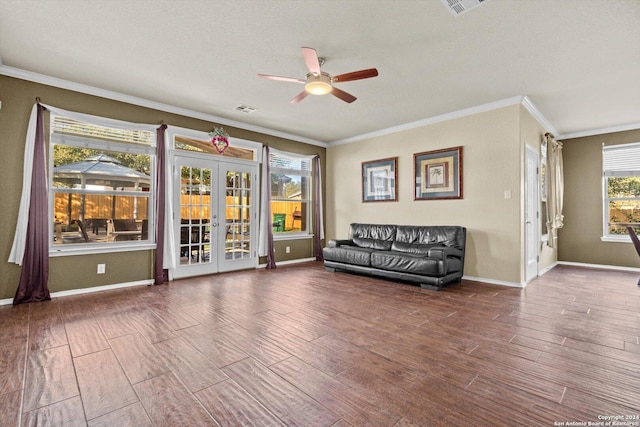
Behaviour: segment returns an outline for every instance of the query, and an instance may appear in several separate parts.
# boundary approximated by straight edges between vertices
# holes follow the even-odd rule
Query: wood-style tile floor
[[[131,288],[57,299],[50,302],[0,307],[0,425],[85,426],[190,426],[219,425],[242,426],[556,426],[562,423],[607,421],[603,417],[629,417],[618,420],[640,424],[640,291],[635,273],[558,266],[523,290],[467,281],[439,293],[385,280],[325,271],[318,262],[267,270],[254,270],[176,281],[168,285]]]

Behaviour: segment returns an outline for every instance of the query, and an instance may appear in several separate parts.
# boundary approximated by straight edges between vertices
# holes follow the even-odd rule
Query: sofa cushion
[[[357,237],[353,237],[353,242],[357,245],[362,248],[369,248],[377,250],[390,250],[392,246],[392,241],[383,240],[379,239],[370,239]]]
[[[439,243],[451,247],[463,249],[465,245],[465,235],[463,227],[453,226],[397,226],[395,239],[397,242],[421,244],[434,244]]]
[[[391,246],[396,234],[396,225],[374,224],[366,224],[352,223],[350,226],[350,237],[356,245],[365,248],[369,248],[379,250],[390,250]]]
[[[395,241],[391,246],[391,250],[399,252],[415,254],[423,255],[427,255],[430,249],[434,247],[444,247],[445,245],[441,243],[426,244],[412,243],[408,243]]]
[[[372,224],[366,224],[352,223],[350,226],[350,230],[349,237],[353,239],[354,238],[373,239],[391,241],[395,240],[396,234],[396,225]]]
[[[389,251],[378,251],[371,254],[371,267],[387,270],[410,273],[420,275],[436,276],[440,275],[443,270],[443,261],[436,259],[423,256],[406,253],[401,253]]]
[[[358,247],[356,246],[342,245],[337,247],[325,247],[323,250],[323,256],[325,260],[349,264],[364,266],[371,266],[371,253],[375,251],[375,249]]]

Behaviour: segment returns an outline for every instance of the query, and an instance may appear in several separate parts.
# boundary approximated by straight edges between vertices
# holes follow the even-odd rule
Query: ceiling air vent
[[[488,0],[441,0],[444,5],[449,9],[452,14],[456,16],[476,7],[487,1]]]
[[[249,114],[255,112],[257,109],[253,107],[245,105],[237,105],[239,106],[235,107],[235,111],[241,112],[247,114]]]

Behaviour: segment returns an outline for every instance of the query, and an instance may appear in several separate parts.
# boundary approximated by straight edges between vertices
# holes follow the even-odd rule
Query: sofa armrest
[[[328,241],[327,246],[328,247],[338,247],[342,245],[356,246],[352,239],[333,239]]]
[[[444,260],[448,257],[452,257],[463,258],[463,252],[459,249],[456,248],[443,246],[444,247],[434,247],[430,249],[429,248],[428,257],[438,258],[439,259]]]

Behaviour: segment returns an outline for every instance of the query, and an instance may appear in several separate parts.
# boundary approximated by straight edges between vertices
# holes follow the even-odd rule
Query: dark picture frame
[[[463,146],[449,148],[419,153],[414,154],[414,181],[415,185],[414,200],[428,200],[459,199],[463,199],[463,182],[462,178],[463,164]]]
[[[397,157],[382,159],[372,161],[362,162],[362,202],[397,201],[398,188],[397,171],[397,166],[398,156]]]

